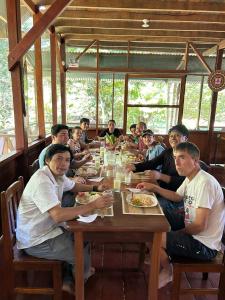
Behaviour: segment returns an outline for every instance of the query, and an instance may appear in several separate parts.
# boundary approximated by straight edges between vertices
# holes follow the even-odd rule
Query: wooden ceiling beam
[[[132,42],[136,41],[143,42],[157,42],[158,44],[163,43],[169,43],[173,44],[180,43],[186,43],[188,39],[187,37],[179,36],[176,37],[172,36],[153,36],[149,35],[145,36],[127,35],[128,36],[120,35],[121,36],[115,35],[111,35],[107,34],[103,35],[97,34],[66,34],[64,36],[66,43],[70,42],[72,40],[89,40],[96,39],[102,41],[126,41],[130,40]],[[193,37],[189,39],[196,43],[215,43],[215,44],[220,42],[220,39],[216,38],[213,39],[208,37]]]
[[[154,69],[138,68],[134,68],[120,67],[122,68],[114,67],[102,67],[98,68],[92,67],[80,67],[68,66],[67,71],[72,71],[91,72],[103,72],[109,73],[107,72],[112,72],[121,73],[119,72],[128,73],[151,73],[156,74],[154,73],[165,74],[171,74],[171,73],[178,76],[182,76],[187,74],[187,72],[182,70],[168,70]]]
[[[224,40],[220,41],[220,42],[218,46],[218,50],[220,50],[225,49],[225,40]]]
[[[201,12],[218,12],[225,11],[225,2],[214,2],[216,1],[211,2],[191,0],[187,1],[161,0],[156,1],[154,0],[115,0],[111,1],[107,0],[76,0],[69,6],[73,7],[88,8],[107,9],[130,10],[142,11],[146,10],[150,10],[171,11],[171,10],[178,11]],[[35,3],[40,3],[43,5],[47,5],[52,4],[54,0],[41,0],[37,1],[34,0]]]
[[[55,1],[52,5],[46,12],[20,41],[12,50],[8,56],[9,70],[12,70],[20,59],[33,44],[36,39],[40,37],[43,32],[50,26],[55,19],[66,7],[72,0],[62,0],[58,1]]]
[[[131,51],[133,47],[152,48],[156,48],[161,49],[170,47],[177,50],[185,50],[186,46],[184,42],[180,43],[175,44],[177,45],[167,43],[165,44],[159,44],[155,42],[150,43],[149,41],[145,42],[146,41],[141,42],[135,41],[130,41],[130,45],[131,49]],[[103,47],[127,47],[127,41],[100,41],[99,44],[100,48]],[[92,41],[90,40],[76,40],[72,46],[83,45],[81,46],[85,47]],[[206,44],[199,44],[198,47],[199,50],[203,49],[206,50],[214,46],[214,44],[204,43]],[[96,44],[91,47],[96,48]]]
[[[191,41],[189,44],[190,46],[193,50],[200,61],[204,67],[205,67],[209,74],[213,71],[211,69],[205,60],[202,54],[201,53]]]
[[[189,51],[189,44],[187,41],[186,45],[185,52],[181,60],[181,61],[176,69],[177,70],[181,69],[183,66],[184,70],[187,70],[188,57]]]
[[[90,44],[86,46],[86,47],[75,59],[75,61],[77,61],[86,53],[88,49],[92,47],[96,42],[98,40],[93,40]]]
[[[90,28],[92,27],[96,28],[125,29],[142,29],[143,22],[141,20],[135,21],[128,20],[128,21],[115,20],[111,20],[77,19],[65,19],[59,17],[53,25],[57,27],[60,26],[67,27],[65,26],[72,27]],[[225,21],[223,24],[209,23],[205,23],[201,24],[194,22],[172,22],[150,21],[150,25],[149,30],[163,30],[196,31],[219,32],[225,32]]]
[[[224,24],[225,20],[225,13],[222,12],[218,13],[209,12],[211,13],[204,12],[206,13],[197,12],[199,13],[194,12],[190,13],[189,12],[171,11],[167,13],[158,11],[154,11],[154,13],[150,12],[141,12],[141,13],[134,11],[130,12],[126,11],[117,11],[101,10],[101,11],[94,9],[80,9],[78,8],[75,10],[68,6],[66,10],[60,15],[60,18],[77,19],[81,20],[82,19],[107,20],[112,20],[129,21],[127,20],[136,21],[141,21],[144,19],[148,19],[153,22],[155,21],[168,22],[176,22],[174,23],[181,22],[179,23],[187,22],[210,23],[214,23],[218,24],[219,23]]]
[[[217,53],[218,45],[214,45],[216,46],[211,47],[203,52],[202,55],[204,56],[208,56],[214,54],[216,54]]]
[[[35,3],[31,0],[23,0],[24,5],[26,6],[31,13],[37,14],[39,11],[38,6],[34,4]]]
[[[221,32],[212,32],[211,37],[209,32],[184,31],[161,30],[143,29],[135,29],[131,30],[125,29],[112,29],[104,28],[106,29],[92,28],[87,28],[65,27],[56,27],[56,32],[62,34],[62,35],[69,34],[87,34],[92,35],[90,34],[97,35],[107,35],[132,36],[154,36],[158,37],[167,36],[177,37],[181,36],[182,37],[186,37],[187,39],[196,38],[202,38],[206,37],[212,39],[212,41],[216,39],[222,39],[225,37],[225,33]]]

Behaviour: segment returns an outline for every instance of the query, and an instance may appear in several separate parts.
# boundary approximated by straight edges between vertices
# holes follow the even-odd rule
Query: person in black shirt
[[[113,135],[116,139],[120,137],[118,136],[121,136],[121,133],[119,129],[117,128],[115,128],[116,123],[115,120],[109,120],[108,123],[108,128],[104,130],[100,133],[100,137],[110,136]]]

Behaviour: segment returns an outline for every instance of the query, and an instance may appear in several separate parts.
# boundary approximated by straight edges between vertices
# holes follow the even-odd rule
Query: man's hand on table
[[[97,190],[98,192],[102,192],[109,189],[110,188],[109,185],[105,184],[101,184],[97,186]]]
[[[100,209],[112,206],[113,202],[113,196],[111,195],[104,195],[106,196],[101,196],[94,201],[93,202],[94,207],[95,205],[95,209]]]
[[[77,176],[76,175],[73,179],[75,183],[80,183],[85,184],[86,182],[86,181],[83,177]]]
[[[155,180],[160,180],[161,176],[161,173],[157,171],[152,170],[148,170],[143,173],[148,176],[150,180],[157,181]]]
[[[146,182],[142,182],[142,183],[137,184],[136,188],[143,190],[142,189],[148,190],[154,192],[157,187],[157,185],[155,184],[150,183]]]

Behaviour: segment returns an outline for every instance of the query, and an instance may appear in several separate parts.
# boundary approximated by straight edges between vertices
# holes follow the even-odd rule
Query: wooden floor
[[[118,244],[94,244],[92,247],[92,263],[96,270],[96,274],[88,280],[85,286],[85,300],[143,300],[147,299],[147,291],[148,265],[144,265],[143,270],[136,271],[133,269],[137,268],[139,259],[139,245],[135,244],[124,245]],[[192,274],[187,277],[184,274],[182,285],[187,286],[206,286],[213,287],[217,286],[218,280],[218,274],[210,274],[208,281],[202,281],[200,272],[197,274]],[[160,290],[158,299],[163,300],[170,300],[170,294],[171,284],[169,284]],[[209,300],[218,299],[214,296],[203,296],[193,297],[188,295],[180,297],[180,299],[189,300]],[[51,299],[51,297],[43,296],[19,296],[16,300],[46,300]],[[63,296],[63,300],[73,300],[74,297],[64,292]],[[40,276],[38,281],[43,280],[43,276]]]

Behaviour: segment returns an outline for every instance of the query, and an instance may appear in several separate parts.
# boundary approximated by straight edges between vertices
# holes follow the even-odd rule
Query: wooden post
[[[61,105],[62,123],[65,124],[66,124],[67,120],[66,119],[66,81],[65,64],[66,60],[65,45],[65,40],[63,39],[61,39],[60,44],[60,50],[62,62],[61,61],[62,65],[64,62],[64,69],[62,73],[60,70],[60,82],[61,100]]]
[[[55,30],[53,27],[52,30],[50,34],[50,40],[51,58],[51,80],[52,98],[52,109],[53,125],[57,124],[57,96],[56,77],[56,37]]]
[[[218,92],[214,92],[212,93],[211,110],[210,119],[208,135],[208,147],[207,152],[208,154],[207,163],[210,164],[212,155],[212,150],[213,138],[214,126],[216,111],[217,104]],[[221,69],[222,63],[223,53],[223,49],[221,49],[217,51],[217,55],[215,67],[215,70],[217,70]]]
[[[112,119],[114,119],[114,103],[115,89],[115,85],[114,87],[115,83],[115,73],[113,73],[113,82],[112,97]]]
[[[99,116],[99,80],[100,74],[98,71],[96,74],[96,136],[98,136],[98,132]]]
[[[178,120],[178,124],[181,124],[183,116],[184,100],[185,92],[186,80],[186,76],[183,76],[181,80],[181,85],[180,96],[179,107]]]
[[[27,137],[24,124],[24,117],[26,113],[25,108],[25,103],[23,90],[22,67],[20,60],[11,72],[12,88],[13,99],[14,113],[15,126],[16,146],[16,150],[28,149],[28,144]],[[20,10],[20,6],[19,1],[13,0],[6,0],[7,11],[8,27],[9,49],[9,55],[12,49],[18,44],[21,38],[21,33]]]
[[[35,87],[37,99],[37,109],[38,119],[39,137],[44,139],[45,135],[45,122],[44,113],[43,92],[43,87],[42,66],[42,59],[41,42],[41,38],[39,38],[35,41],[34,45],[35,49],[35,83],[36,89]],[[33,16],[34,22],[34,23],[38,21],[40,17],[40,16],[39,12]]]
[[[96,136],[98,136],[99,117],[99,80],[100,74],[98,71],[96,74]],[[97,39],[97,50],[96,57],[97,55],[96,66],[98,70],[100,62],[99,53],[99,42]]]
[[[125,77],[125,85],[124,90],[125,88],[124,95],[124,117],[123,130],[123,134],[126,134],[127,120],[127,110],[128,94],[128,74],[126,74]]]

